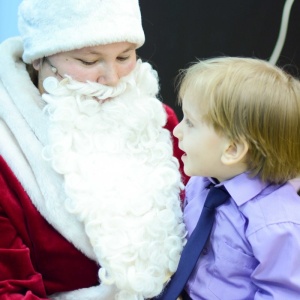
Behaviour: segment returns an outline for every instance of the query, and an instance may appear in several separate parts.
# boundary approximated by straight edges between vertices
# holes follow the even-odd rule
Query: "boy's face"
[[[179,148],[183,150],[186,153],[181,158],[184,164],[184,172],[189,176],[197,176],[214,177],[221,181],[226,180],[222,176],[222,170],[224,167],[221,162],[221,156],[228,143],[228,139],[226,137],[219,134],[209,125],[202,120],[203,112],[202,115],[200,109],[191,103],[188,98],[184,98],[182,102],[183,116],[184,116],[182,120],[175,128],[173,132],[175,137],[177,137],[179,141]]]

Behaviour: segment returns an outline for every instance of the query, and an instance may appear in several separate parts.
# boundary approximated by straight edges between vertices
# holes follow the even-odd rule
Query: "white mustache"
[[[108,86],[100,84],[101,83],[86,81],[88,82],[81,82],[77,81],[66,75],[65,78],[60,81],[54,77],[48,77],[44,80],[43,85],[45,90],[49,93],[55,95],[60,96],[64,95],[63,90],[57,88],[61,85],[65,86],[68,89],[78,95],[93,97],[99,100],[104,100],[108,98],[113,98],[118,96],[122,94],[126,90],[127,86],[130,82],[130,75],[125,77],[121,79],[117,86]]]

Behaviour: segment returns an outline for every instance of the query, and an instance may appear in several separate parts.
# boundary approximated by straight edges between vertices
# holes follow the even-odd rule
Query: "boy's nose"
[[[173,130],[173,134],[176,138],[180,140],[182,139],[181,126],[181,122],[178,124],[177,124]]]

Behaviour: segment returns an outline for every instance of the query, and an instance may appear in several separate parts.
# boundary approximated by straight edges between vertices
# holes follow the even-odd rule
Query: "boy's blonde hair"
[[[186,97],[204,113],[204,120],[213,126],[216,131],[224,134],[234,141],[240,141],[244,139],[249,145],[249,151],[247,155],[247,166],[253,176],[259,175],[262,180],[274,183],[281,183],[298,176],[300,172],[300,82],[279,68],[259,59],[245,58],[222,57],[198,62],[182,72],[179,91],[179,103]]]

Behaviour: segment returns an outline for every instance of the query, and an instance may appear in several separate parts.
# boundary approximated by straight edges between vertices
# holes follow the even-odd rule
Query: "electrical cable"
[[[281,23],[279,34],[275,47],[269,61],[271,63],[274,65],[276,64],[282,51],[285,42],[288,26],[289,19],[291,10],[294,0],[286,0],[283,10],[282,18]]]

